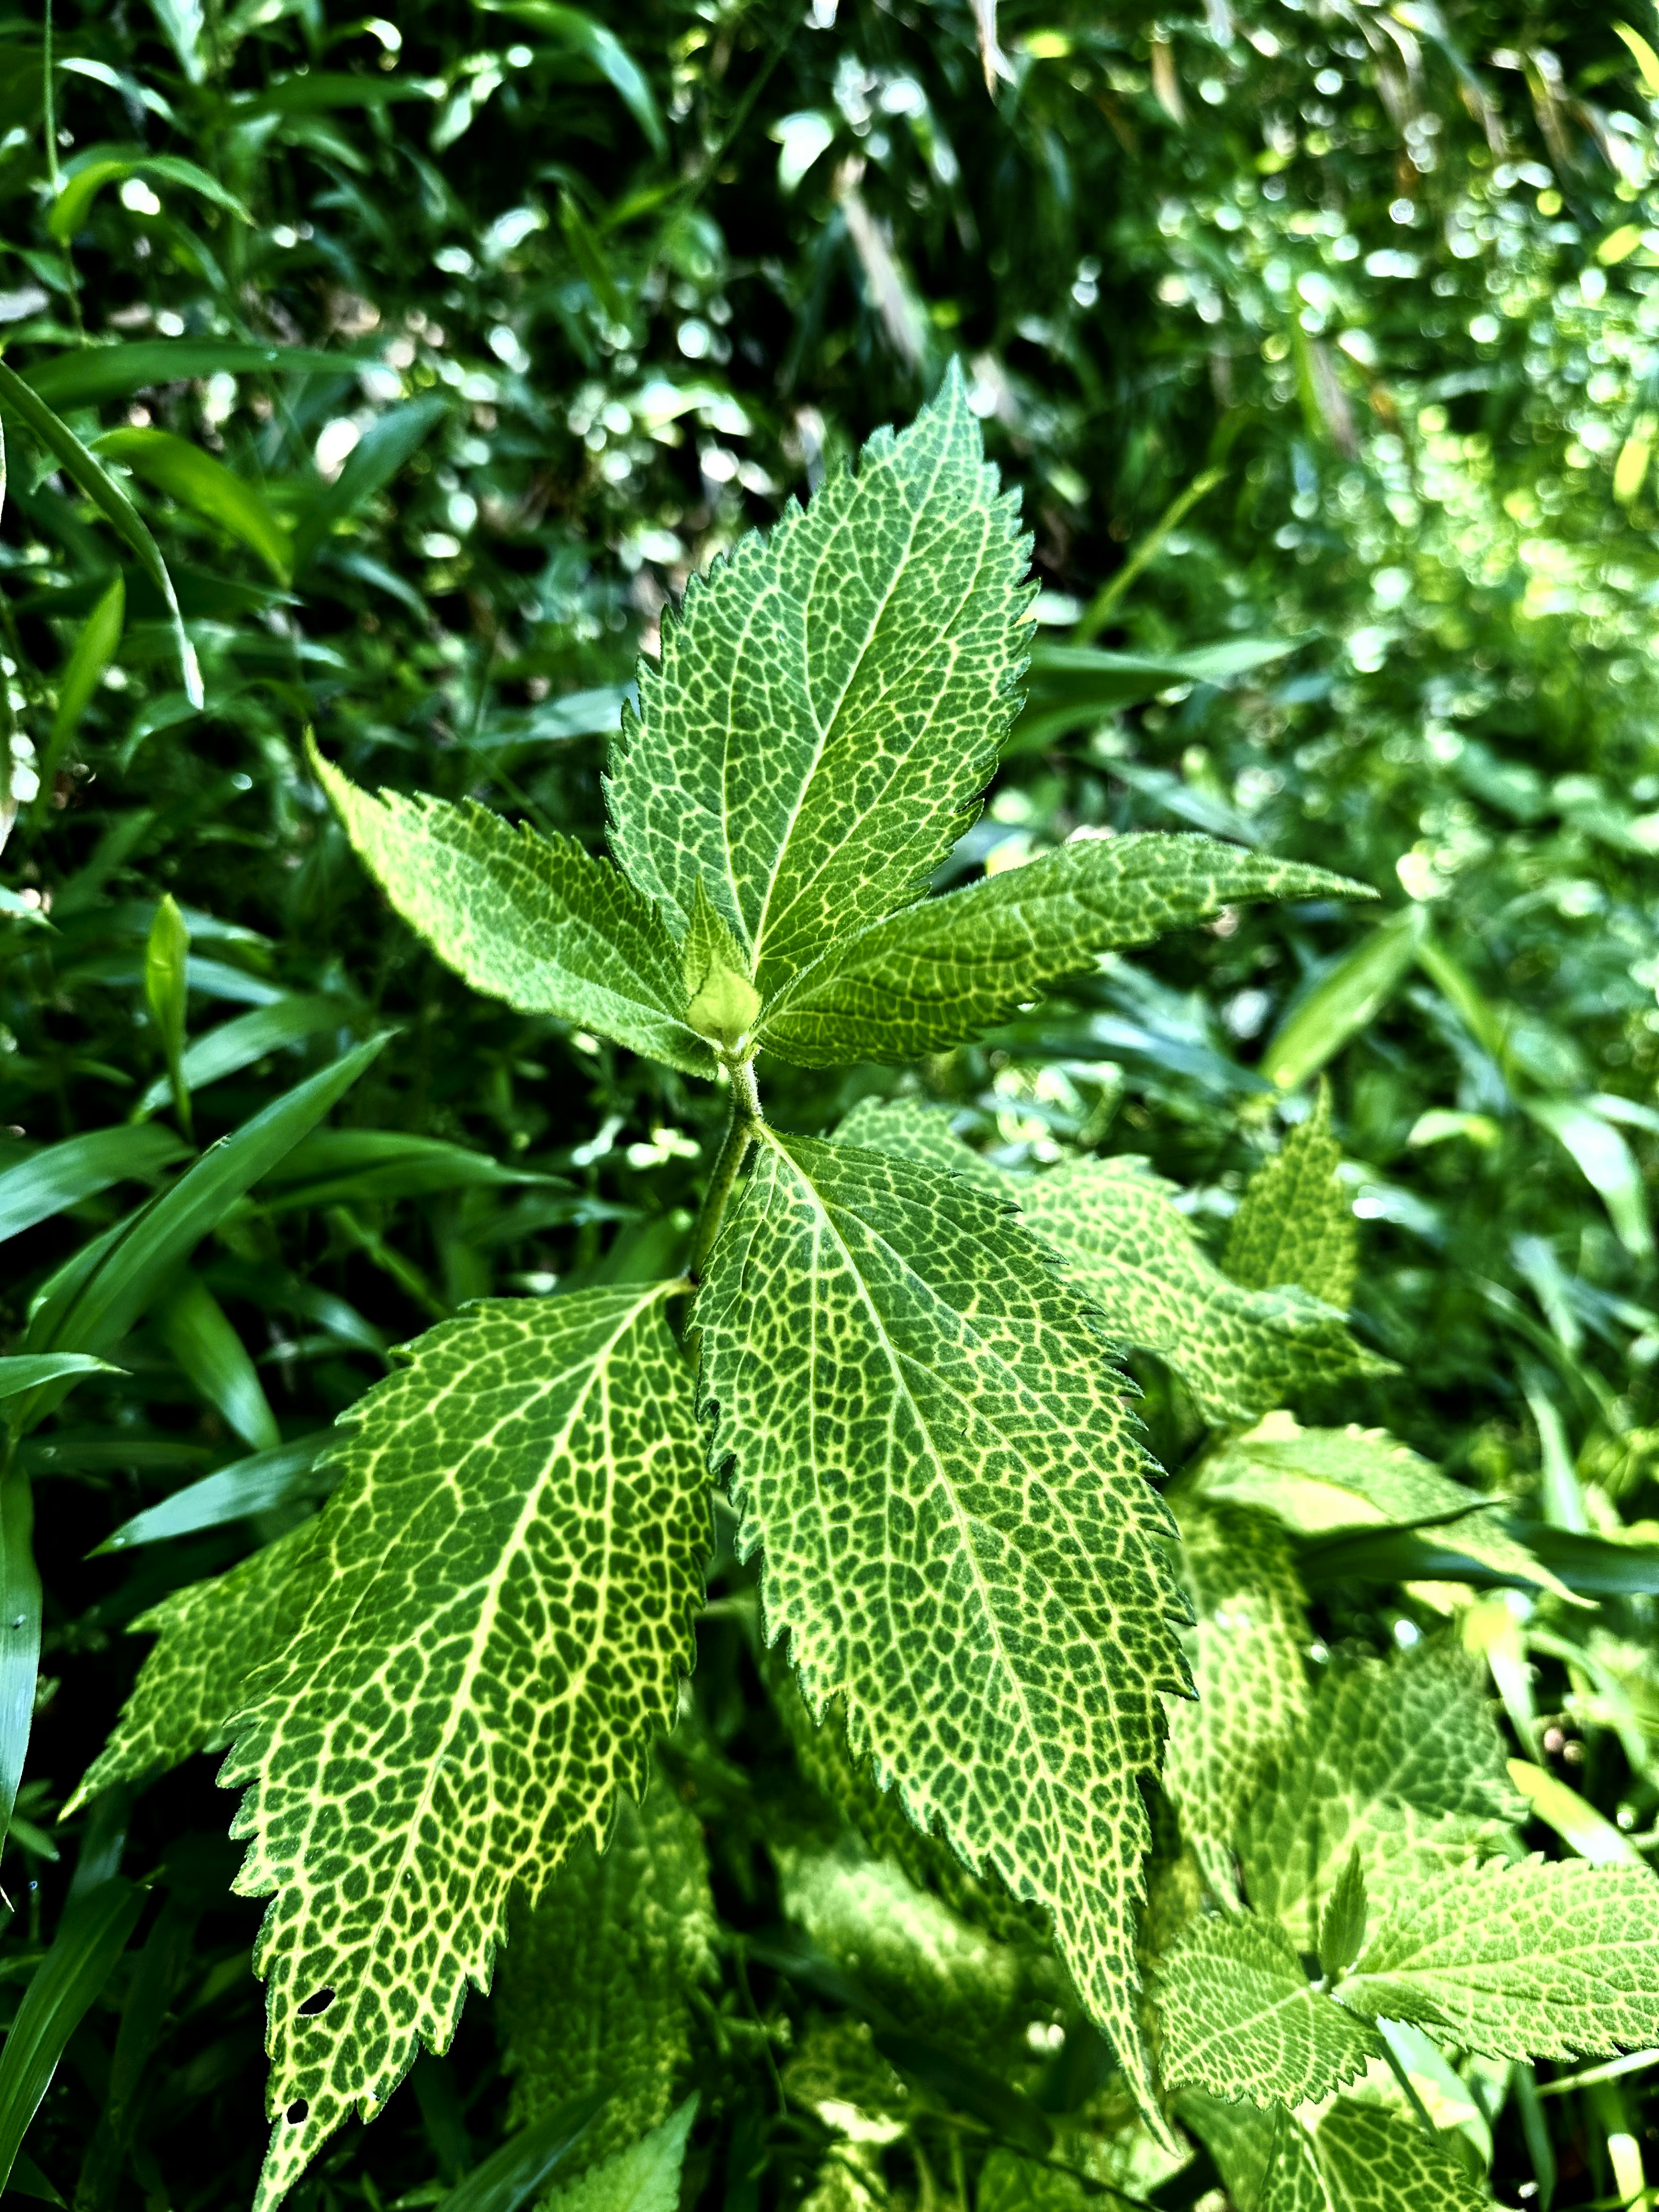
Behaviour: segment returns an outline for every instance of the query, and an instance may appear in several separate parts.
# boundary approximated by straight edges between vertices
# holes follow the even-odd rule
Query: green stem
[[[752,1062],[745,1061],[730,1066],[732,1091],[731,1114],[725,1136],[696,1224],[687,1273],[693,1282],[700,1281],[714,1244],[726,1208],[751,1142],[763,1120]]]

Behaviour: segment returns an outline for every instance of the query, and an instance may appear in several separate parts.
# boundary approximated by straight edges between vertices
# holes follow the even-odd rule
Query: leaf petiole
[[[723,1142],[697,1217],[687,1273],[693,1283],[700,1281],[710,1255],[732,1192],[756,1133],[763,1121],[752,1060],[728,1062],[732,1090],[731,1113]]]

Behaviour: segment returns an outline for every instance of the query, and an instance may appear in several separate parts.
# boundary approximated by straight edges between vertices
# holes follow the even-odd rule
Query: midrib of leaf
[[[851,659],[846,676],[827,720],[813,709],[817,740],[809,767],[800,779],[797,794],[785,821],[769,872],[752,943],[755,969],[760,969],[772,900],[795,830],[817,777],[847,700],[877,642],[900,585],[906,574],[926,502],[918,500],[906,533],[904,556],[894,563],[890,581],[866,629],[863,642]],[[828,539],[812,571],[811,591],[817,590],[820,576],[840,538]],[[928,481],[928,496],[936,490],[945,458],[941,453]],[[728,802],[724,812],[723,832],[729,863],[732,857],[730,834],[732,816]],[[802,690],[810,704],[811,698],[810,671],[804,668]],[[958,615],[972,587],[972,583],[958,599],[952,616]],[[907,761],[895,760],[888,781]],[[984,564],[982,558],[972,580],[976,581]],[[805,632],[802,640],[804,651],[811,643]],[[723,768],[722,797],[727,797]],[[735,897],[736,878],[731,878]]]
[[[962,1533],[963,1549],[969,1562],[976,1597],[1004,1674],[1012,1686],[1023,1723],[1042,1756],[1042,1733],[1030,1711],[1017,1668],[1007,1651],[984,1578],[978,1548],[968,1532],[984,1529],[988,1537],[997,1539],[997,1548],[1009,1553],[1015,1550],[987,1525],[966,1512],[939,1458],[931,1428],[909,1385],[908,1369],[921,1364],[908,1360],[885,1328],[855,1256],[836,1231],[827,1206],[817,1200],[823,1231],[842,1255],[847,1272],[858,1285],[860,1298],[919,1433],[925,1438],[934,1479],[929,1487],[946,1499],[951,1516]],[[903,1255],[876,1231],[876,1239],[925,1301],[937,1296],[915,1272]],[[1040,1486],[1082,1541],[1082,1536],[1061,1502],[1044,1484]],[[1064,1820],[1055,1829],[1068,1844],[1063,1863],[1072,1871],[1076,1862]],[[1018,1395],[1030,1395],[1020,1377],[999,1361]],[[1044,1759],[1042,1771],[1048,1790],[1058,1786],[1053,1771]],[[890,1521],[892,1486],[884,1486],[886,1514]],[[964,1402],[961,1391],[945,1382],[946,1392],[959,1402]],[[1066,1612],[1081,1635],[1085,1629],[1067,1606]],[[763,1133],[765,1140],[781,1152],[769,1131]],[[936,1369],[927,1370],[939,1380]]]
[[[484,1586],[487,1596],[479,1607],[469,1656],[451,1704],[450,1720],[442,1739],[443,1751],[431,1761],[428,1778],[421,1795],[421,1813],[428,1811],[460,1717],[470,1709],[471,1691],[498,1616],[500,1597],[509,1563],[515,1559],[529,1528],[533,1524],[550,1484],[545,1474],[526,1492],[524,1507]],[[646,1310],[663,1297],[662,1285],[653,1283],[625,1312],[623,1321],[605,1342],[602,1358],[590,1363],[580,1361],[543,1381],[541,1395],[545,1396],[591,1363],[594,1379],[589,1389],[574,1396],[566,1422],[558,1434],[559,1449],[565,1448],[592,1396],[597,1395],[609,1410],[609,1361],[618,1343]],[[611,1565],[612,1554],[611,1522],[607,1516],[603,1554],[604,1573],[599,1580],[607,1613],[614,1597]],[[419,1821],[412,1819],[407,1826],[410,1844],[419,1833]],[[486,1433],[492,1442],[504,1425],[506,1416]],[[603,1639],[596,1635],[590,1648],[596,1653],[605,1650]],[[592,1672],[591,1662],[579,1670],[585,1683]],[[410,1854],[407,1845],[398,1871],[407,1869]]]

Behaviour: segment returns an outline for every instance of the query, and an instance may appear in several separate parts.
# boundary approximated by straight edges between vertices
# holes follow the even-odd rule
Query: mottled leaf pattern
[[[1352,1340],[1339,1315],[1292,1285],[1252,1291],[1229,1280],[1206,1255],[1163,1184],[1133,1162],[1113,1158],[1062,1164],[1022,1187],[1021,1200],[1029,1224],[1059,1253],[1072,1279],[1099,1305],[1111,1334],[1129,1345],[1161,1353],[1180,1371],[1203,1414],[1218,1423],[1252,1418],[1313,1383],[1388,1370]]]
[[[1181,1370],[1205,1414],[1218,1421],[1253,1418],[1310,1381],[1387,1370],[1353,1340],[1338,1315],[1293,1287],[1253,1293],[1230,1281],[1206,1257],[1163,1185],[1133,1159],[1078,1159],[1032,1176],[1001,1170],[949,1133],[947,1115],[911,1102],[858,1107],[842,1127],[839,1139],[927,1162],[1002,1195],[1022,1209],[1028,1227],[1057,1255],[1074,1285],[1098,1307],[1109,1333],[1121,1343],[1158,1351]]]
[[[223,1748],[247,1678],[254,1669],[281,1653],[303,1617],[314,1588],[307,1571],[319,1524],[313,1518],[260,1550],[222,1576],[185,1586],[133,1621],[133,1630],[158,1636],[107,1744],[64,1808],[65,1817],[117,1781],[134,1781],[173,1766],[195,1752]]]
[[[814,1720],[789,1668],[769,1654],[765,1663],[769,1692],[788,1731],[802,1773],[877,1856],[892,1861],[918,1889],[935,1893],[960,1917],[1005,1941],[1047,1940],[1046,1916],[1013,1897],[993,1871],[977,1875],[939,1837],[925,1833],[908,1817],[899,1791],[879,1785],[868,1758],[854,1756],[848,1738],[841,1701],[832,1700],[821,1722]]]
[[[1502,1742],[1472,1662],[1455,1646],[1433,1642],[1389,1662],[1367,1659],[1334,1668],[1316,1697],[1302,1740],[1278,1762],[1272,1785],[1258,1802],[1240,1835],[1247,1894],[1260,1911],[1280,1917],[1300,1949],[1315,1952],[1325,1902],[1356,1844],[1361,1855],[1372,1928],[1380,1927],[1395,1901],[1428,1877],[1506,1845],[1512,1826],[1526,1809],[1509,1781]]]
[[[1292,2105],[1328,2095],[1358,2079],[1383,2047],[1376,2033],[1309,1981],[1295,1945],[1279,1923],[1249,1915],[1200,1919],[1189,1925],[1161,1961],[1152,1988],[1159,2027],[1159,2068],[1168,2087],[1197,2087],[1222,2097]]]
[[[1311,2135],[1297,2115],[1282,2106],[1272,2114],[1189,2092],[1181,2099],[1181,2117],[1209,2148],[1237,2212],[1488,2212],[1490,2200],[1451,2149],[1425,2134],[1413,2115],[1364,2101],[1338,2097]]]
[[[1047,1977],[1027,1973],[1027,1954],[964,1923],[939,1898],[919,1887],[892,1862],[870,1856],[846,1838],[833,1850],[777,1847],[781,1899],[786,1917],[805,1931],[819,1951],[846,1970],[905,2027],[948,2048],[964,2050],[996,2066],[1020,2040],[1036,2002],[1056,1996],[1060,1978],[1050,1965]]]
[[[1234,1840],[1276,1757],[1297,1736],[1310,1706],[1304,1653],[1308,1639],[1302,1595],[1286,1538],[1267,1516],[1241,1507],[1206,1505],[1188,1498],[1175,1507],[1182,1536],[1181,1578],[1195,1619],[1184,1638],[1197,1701],[1172,1701],[1163,1782],[1207,1881],[1220,1897],[1237,1897]]]
[[[1463,2048],[1504,2058],[1595,2056],[1659,2043],[1659,1880],[1644,1866],[1532,1858],[1510,1865],[1463,1866],[1402,1894],[1341,1990],[1346,2001],[1369,2014],[1419,2021]]]
[[[1315,2140],[1316,2159],[1326,2184],[1331,2212],[1402,2212],[1402,2208],[1436,2212],[1488,2212],[1489,2198],[1450,2148],[1428,2136],[1412,2116],[1353,2100],[1339,2099],[1319,2124]],[[1277,2212],[1277,2208],[1265,2205],[1261,2212]]]
[[[690,1992],[714,1972],[714,1917],[702,1826],[659,1776],[653,1778],[641,1804],[623,1796],[610,1842],[602,1853],[581,1839],[535,1905],[515,1912],[499,1972],[495,2009],[514,2080],[511,2124],[529,2125],[580,2094],[603,2088],[608,2099],[579,2147],[575,2164],[596,2164],[667,2119],[690,2047]]]
[[[1024,576],[1030,542],[1019,535],[1015,496],[999,495],[960,373],[953,368],[938,397],[903,433],[878,432],[865,448],[857,474],[832,477],[803,511],[792,504],[768,538],[751,533],[705,579],[693,579],[678,617],[665,615],[659,664],[641,663],[639,718],[626,711],[609,781],[613,849],[630,879],[684,926],[700,878],[749,953],[763,999],[838,936],[910,902],[974,816],[1013,710],[1029,635]]]
[[[1161,1540],[1167,1529],[1115,1377],[1087,1312],[994,1200],[911,1163],[767,1132],[698,1298],[706,1398],[718,1416],[716,1456],[732,1460],[746,1552],[764,1543],[767,1633],[787,1632],[811,1703],[843,1697],[853,1741],[901,1791],[910,1816],[1053,1913],[1058,1942],[1082,1993],[1133,2079],[1146,2083],[1133,2007],[1133,1915],[1147,1829],[1135,1778],[1156,1769],[1163,1731],[1162,1692],[1185,1687],[1168,1612],[1175,1598]]]
[[[1352,1206],[1338,1177],[1341,1151],[1333,1129],[1329,1085],[1322,1079],[1313,1114],[1290,1131],[1279,1152],[1253,1175],[1231,1225],[1222,1264],[1231,1279],[1250,1289],[1265,1289],[1284,1284],[1297,1285],[1324,1303],[1346,1312],[1351,1304],[1357,1261],[1357,1232]]]
[[[692,2097],[650,2133],[567,2185],[557,2187],[544,2200],[542,2212],[679,2212],[681,2177],[688,2137],[697,2103]]]
[[[1322,872],[1273,860],[1200,835],[1139,833],[1119,836],[1080,838],[1012,869],[908,908],[856,934],[831,939],[811,963],[790,977],[764,1012],[759,1034],[767,1047],[799,1066],[829,1066],[861,1060],[903,1062],[971,1038],[1113,949],[1147,941],[1170,929],[1204,920],[1231,900],[1328,894],[1352,887]]]
[[[485,1986],[514,1881],[533,1899],[580,1835],[604,1837],[618,1790],[639,1789],[650,1735],[672,1716],[690,1644],[708,1517],[707,1482],[687,1369],[662,1316],[675,1284],[480,1304],[421,1339],[410,1364],[353,1407],[333,1455],[342,1473],[308,1559],[312,1603],[288,1650],[250,1685],[223,1780],[252,1784],[234,1830],[251,1840],[238,1889],[271,1899],[255,1958],[268,1979],[274,2132],[257,2207],[269,2212],[333,2128],[384,2104],[422,2040],[441,2050],[454,2029],[467,1980]]]
[[[517,829],[473,800],[455,805],[425,795],[370,794],[356,787],[313,749],[312,762],[356,849],[398,911],[448,965],[477,989],[526,1011],[554,1014],[689,1073],[711,1076],[715,1064],[708,1046],[685,1024],[684,963],[659,914],[609,862],[591,857],[572,839]]]

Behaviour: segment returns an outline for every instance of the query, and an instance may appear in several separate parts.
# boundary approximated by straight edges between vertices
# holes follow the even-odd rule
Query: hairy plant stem
[[[697,1217],[686,1272],[694,1283],[701,1280],[750,1146],[763,1119],[752,1060],[728,1063],[732,1083],[731,1114],[722,1146]]]

